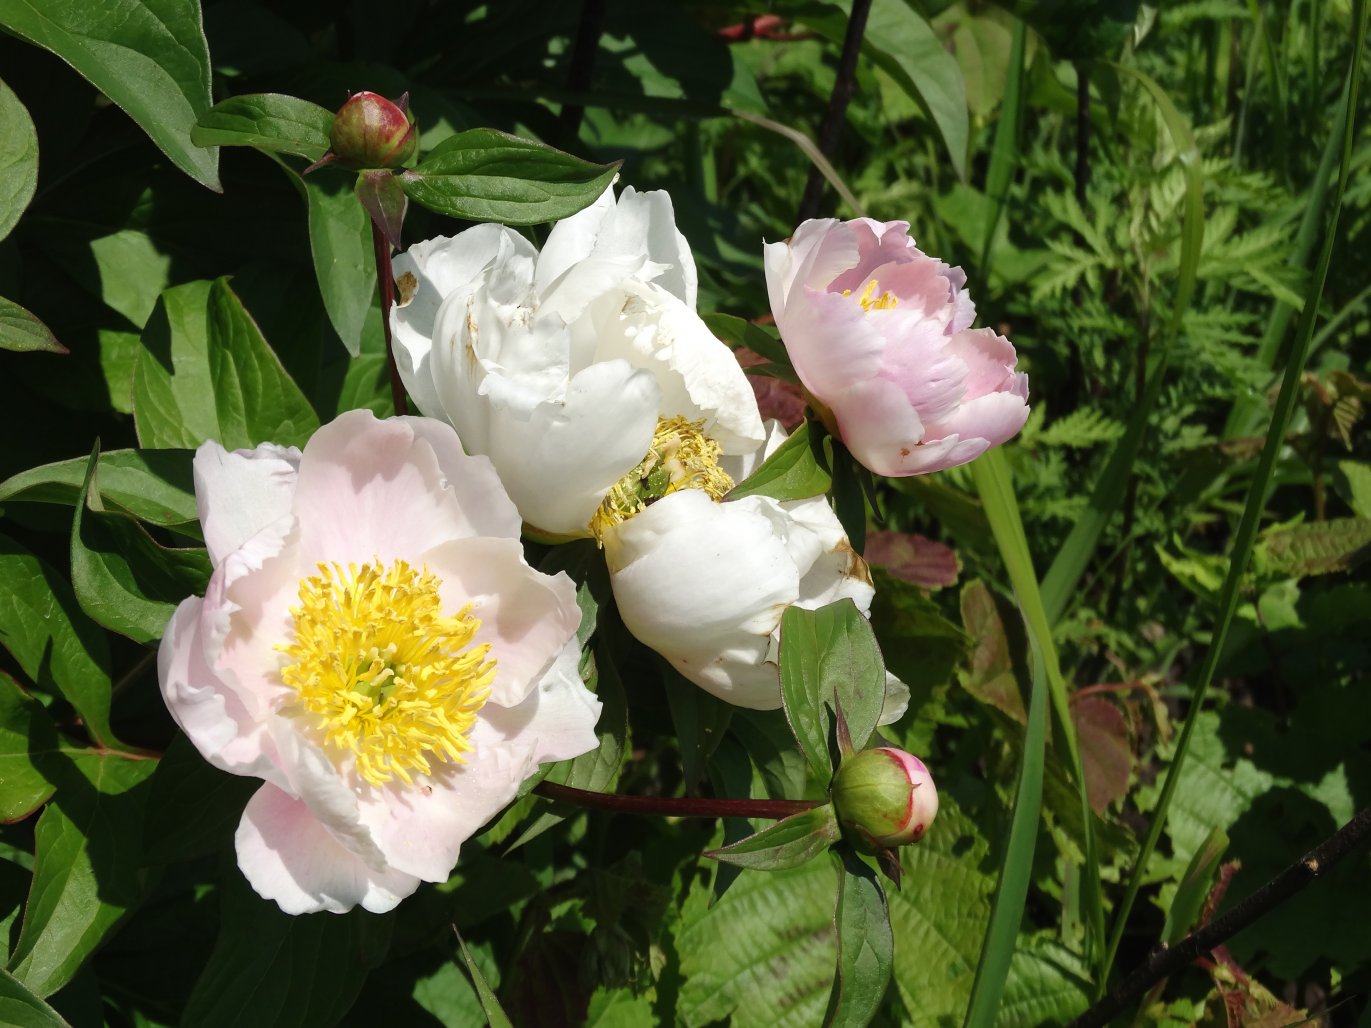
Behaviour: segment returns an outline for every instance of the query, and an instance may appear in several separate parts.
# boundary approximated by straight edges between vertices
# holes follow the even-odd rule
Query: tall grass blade
[[[1002,101],[986,178],[985,191],[994,206],[983,243],[980,264],[981,277],[985,280],[989,280],[992,246],[1005,208],[1008,190],[1017,161],[1019,132],[1023,105],[1023,87],[1026,33],[1024,22],[1017,18],[1012,31],[1010,59],[1004,96]]]
[[[1146,867],[1160,837],[1208,687],[1220,661],[1236,606],[1240,582],[1252,553],[1259,524],[1271,486],[1274,468],[1293,412],[1331,259],[1351,163],[1358,87],[1367,31],[1367,1],[1355,0],[1355,47],[1342,102],[1349,113],[1344,123],[1338,181],[1316,271],[1308,286],[1296,337],[1254,477],[1251,482],[1219,596],[1219,616],[1205,660],[1193,682],[1191,701],[1149,830],[1131,871],[1123,900],[1116,912],[1102,973],[1097,983],[1100,996],[1105,991],[1109,972]]]
[[[1009,471],[1002,452],[997,449],[988,452],[972,464],[973,477],[998,548],[1005,564],[1031,639],[1041,657],[1059,733],[1079,795],[1082,811],[1086,873],[1084,886],[1087,921],[1092,930],[1097,954],[1102,956],[1104,933],[1102,897],[1097,852],[1093,836],[1093,814],[1089,804],[1078,742],[1070,711],[1068,690],[1061,675],[1059,661],[1030,553]]]
[[[1115,69],[1136,79],[1153,98],[1163,118],[1185,172],[1186,183],[1179,269],[1172,307],[1161,349],[1150,363],[1146,387],[1134,407],[1127,429],[1112,453],[1084,512],[1074,525],[1043,580],[1043,601],[1049,622],[1054,623],[1063,615],[1096,549],[1103,531],[1122,503],[1133,468],[1148,427],[1148,421],[1160,395],[1170,356],[1194,291],[1204,236],[1203,181],[1201,162],[1189,124],[1156,81],[1135,68],[1115,65]]]
[[[1040,816],[1045,752],[1048,678],[1041,649],[1034,645],[1032,687],[1024,745],[1023,760],[1016,793],[1011,825],[992,908],[990,923],[984,940],[965,1021],[966,1028],[988,1028],[993,1024],[1018,939],[1031,875]]]

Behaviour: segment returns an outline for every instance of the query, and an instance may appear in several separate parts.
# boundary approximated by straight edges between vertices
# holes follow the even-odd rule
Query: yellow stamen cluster
[[[647,455],[632,471],[612,487],[588,526],[598,541],[608,529],[629,519],[663,497],[677,491],[690,488],[702,490],[714,500],[719,501],[735,485],[730,476],[718,466],[722,452],[719,444],[703,433],[703,421],[691,421],[679,416],[668,419],[660,418]]]
[[[298,606],[292,608],[295,641],[280,648],[292,661],[281,672],[282,681],[299,695],[283,712],[310,722],[326,748],[353,756],[358,775],[377,787],[396,777],[412,785],[413,774],[430,775],[434,761],[461,763],[472,747],[467,737],[489,693],[496,669],[487,645],[469,646],[481,623],[465,608],[454,617],[444,616],[438,591],[440,580],[426,569],[418,571],[402,559],[385,566],[378,560],[360,565],[319,564],[319,574],[300,581]]]
[[[898,303],[898,298],[888,291],[883,291],[879,297],[873,297],[878,285],[876,280],[872,279],[857,299],[864,311],[869,312],[873,310],[886,310],[896,307]],[[842,291],[844,296],[851,296],[851,289]]]

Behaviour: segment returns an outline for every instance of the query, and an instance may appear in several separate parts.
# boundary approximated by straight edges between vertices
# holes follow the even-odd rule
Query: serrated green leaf
[[[1357,517],[1335,519],[1296,525],[1267,533],[1258,543],[1254,553],[1254,564],[1258,571],[1270,575],[1302,577],[1344,571],[1365,559],[1371,546],[1371,518]]]
[[[22,306],[0,296],[0,349],[16,352],[26,352],[39,351],[59,353],[68,353],[67,349],[61,344],[43,322]]]
[[[26,108],[14,93],[4,82],[0,80],[0,241],[9,235],[31,200],[36,189],[38,165],[38,143],[36,130]]]
[[[210,109],[210,61],[198,0],[107,0],[96,5],[83,0],[0,0],[0,24],[16,35],[56,54],[130,115],[178,167],[209,188],[219,190],[217,150],[203,150],[192,143],[189,134],[199,115]]]
[[[203,591],[211,571],[207,553],[202,549],[169,549],[158,546],[136,525],[123,520],[102,521],[100,515],[86,508],[98,464],[98,450],[93,452],[74,516],[70,544],[73,589],[83,610],[101,625],[143,644],[160,639],[177,605],[184,597]]]
[[[268,440],[282,445],[303,445],[320,422],[224,278],[178,286],[163,292],[143,334],[134,385],[134,416],[141,444],[149,448],[193,448],[212,438],[228,449],[251,447]]]
[[[71,761],[55,796],[38,821],[35,836],[35,871],[18,941],[11,956],[10,971],[34,993],[45,998],[66,984],[99,946],[118,921],[140,901],[145,886],[140,868],[145,790],[138,788],[155,769],[155,761],[111,756],[80,756]]]
[[[735,499],[751,495],[765,495],[781,501],[802,499],[825,494],[831,486],[831,476],[820,464],[813,451],[808,422],[803,422],[789,438],[749,476],[731,490],[727,499]]]
[[[0,968],[0,1023],[15,1028],[71,1028],[67,1021],[51,1007],[27,989],[9,973]]]
[[[431,151],[415,169],[399,175],[407,196],[420,205],[451,217],[477,221],[495,221],[514,226],[539,224],[565,218],[583,209],[600,196],[616,174],[620,162],[604,165],[588,162],[538,142],[481,127],[456,134]]]
[[[113,513],[123,513],[147,523],[199,535],[192,471],[192,453],[187,450],[126,450],[101,451],[95,482],[96,493],[102,506]],[[82,457],[50,464],[24,471],[0,483],[0,503],[15,501],[59,504],[74,507],[80,499],[88,458]]]
[[[87,730],[96,742],[106,746],[119,745],[109,727],[110,688],[109,653],[106,637],[83,615],[66,580],[55,570],[10,539],[0,535],[0,643],[9,651],[27,678],[42,690],[61,693],[80,714]]]
[[[255,147],[262,150],[295,154],[316,162],[329,149],[334,113],[306,100],[283,94],[267,93],[240,95],[221,101],[199,116],[190,133],[191,141],[201,147],[238,145]]]
[[[308,209],[309,233],[314,267],[324,305],[334,329],[352,357],[359,355],[363,329],[378,287],[370,219],[355,194],[349,177],[315,175],[304,180]]]
[[[827,861],[812,861],[794,869],[772,872],[745,870],[713,906],[688,903],[674,941],[680,957],[682,981],[676,1015],[691,1028],[732,1017],[734,1024],[758,1028],[773,1026],[811,1026],[821,1023],[831,987],[835,957],[834,908],[837,882]],[[696,886],[708,894],[708,886]]]
[[[1059,943],[1048,939],[1035,939],[1029,942],[1020,934],[1012,959],[995,1023],[998,1028],[1035,1028],[1040,1025],[1064,1024],[1083,1013],[1090,1004],[1091,985],[1084,959]]]
[[[187,1002],[180,1024],[187,1028],[237,1028],[246,1024],[258,1028],[328,1028],[338,1023],[356,999],[370,971],[381,964],[388,952],[395,916],[357,909],[342,915],[324,914],[292,916],[253,893],[237,869],[229,866],[221,877],[221,928],[214,949]]]
[[[901,848],[902,886],[889,894],[890,917],[897,944],[894,956],[894,979],[911,1028],[933,1028],[962,1022],[970,998],[975,968],[989,919],[994,876],[981,869],[987,866],[988,844],[980,831],[965,815],[946,792],[940,798],[939,815],[919,844]]]
[[[705,856],[722,862],[759,870],[780,870],[799,866],[819,856],[842,836],[831,804],[824,805],[791,815],[733,844],[706,852]]]
[[[880,650],[869,624],[849,598],[812,611],[790,605],[782,616],[780,659],[783,706],[788,720],[810,764],[825,782],[832,771],[829,743],[835,702],[841,706],[855,750],[864,748],[877,723],[884,700],[886,681]]]
[[[832,1026],[863,1028],[873,1020],[889,985],[892,972],[894,941],[885,893],[874,871],[850,851],[834,854],[839,876],[839,885],[835,915],[838,949],[836,975],[824,1021],[825,1028]]]

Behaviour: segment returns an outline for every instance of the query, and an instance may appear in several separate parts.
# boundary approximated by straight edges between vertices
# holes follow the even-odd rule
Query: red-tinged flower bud
[[[938,812],[938,796],[932,777],[923,762],[913,755],[895,748],[882,747],[859,752],[844,760],[838,770],[830,793],[838,818],[852,841],[874,848],[890,848],[919,841]]]
[[[336,114],[330,136],[332,152],[346,165],[362,169],[388,168],[400,165],[416,153],[418,137],[413,117],[407,113],[407,93],[397,104],[373,92],[363,91],[352,95]]]

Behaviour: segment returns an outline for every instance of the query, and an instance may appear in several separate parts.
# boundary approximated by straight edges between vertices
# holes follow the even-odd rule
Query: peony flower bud
[[[363,91],[352,95],[337,113],[330,135],[331,151],[345,164],[359,168],[386,168],[400,165],[414,155],[419,142],[413,117],[407,112],[408,94],[393,102],[373,92]]]
[[[938,796],[931,774],[920,759],[904,751],[889,746],[858,752],[844,761],[838,770],[830,793],[840,823],[855,841],[874,847],[886,848],[918,842],[938,812]]]
[[[917,249],[905,222],[839,221],[828,219],[803,222],[791,240],[764,246],[767,284],[776,323],[797,374],[826,425],[839,436],[857,460],[876,474],[896,477],[931,473],[966,463],[1016,434],[1028,419],[1028,379],[1017,367],[1014,345],[991,329],[971,329],[976,311],[964,288],[966,275]]]

